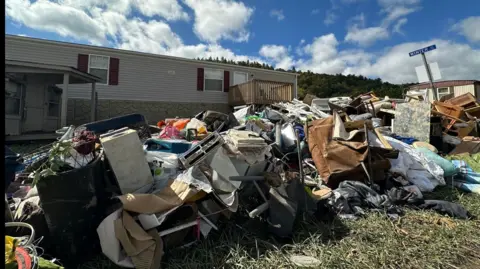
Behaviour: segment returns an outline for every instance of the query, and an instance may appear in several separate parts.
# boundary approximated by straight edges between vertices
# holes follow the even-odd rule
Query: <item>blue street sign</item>
[[[409,54],[410,57],[420,54],[433,50],[437,49],[436,48],[436,45],[433,45],[426,47],[409,53]]]

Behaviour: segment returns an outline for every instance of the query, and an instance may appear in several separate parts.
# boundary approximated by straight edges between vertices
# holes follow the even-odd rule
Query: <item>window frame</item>
[[[240,71],[234,71],[233,78],[233,84],[234,82],[233,86],[234,85],[238,85],[238,83],[236,84],[235,79],[235,73],[240,73],[245,74],[246,80],[244,83],[248,82],[249,80],[249,74],[248,72]]]
[[[18,114],[9,114],[5,113],[6,118],[13,119],[20,119],[22,116],[23,112],[22,110],[23,106],[24,84],[16,81],[9,78],[5,78],[5,82],[11,82],[17,85],[17,91],[20,91],[20,96],[18,97],[6,97],[5,100],[10,99],[18,99],[19,101],[19,110]]]
[[[448,95],[452,93],[450,87],[442,87],[440,88],[436,88],[436,90],[437,98],[439,99],[444,96]],[[447,89],[447,93],[440,93],[439,90],[444,90],[442,89]]]
[[[107,79],[106,83],[97,82],[96,84],[99,85],[109,85],[109,81],[110,65],[110,56],[95,54],[88,54],[88,73],[90,73],[91,65],[90,67],[90,62],[91,56],[106,57],[107,59]],[[100,69],[105,70],[104,68],[100,68],[92,67],[95,69]]]
[[[204,75],[203,84],[204,91],[213,92],[224,92],[224,83],[225,77],[224,70],[211,68],[204,68]],[[221,72],[222,76],[222,89],[221,91],[209,90],[206,87],[206,80],[207,80],[206,76],[207,70],[210,71],[217,71]],[[212,80],[217,80],[215,79],[209,79]]]
[[[44,103],[48,104],[46,106],[46,115],[47,119],[59,119],[61,115],[61,105],[62,99],[61,97],[63,93],[59,95],[60,97],[58,101],[58,103],[50,101],[49,94],[50,94],[50,90],[54,91],[57,87],[54,85],[48,85],[46,91],[46,102]],[[49,115],[50,108],[50,104],[54,104],[58,105],[58,116],[53,116]]]

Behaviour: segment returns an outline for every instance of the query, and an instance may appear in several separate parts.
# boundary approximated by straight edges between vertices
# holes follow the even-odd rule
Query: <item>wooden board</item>
[[[451,99],[445,101],[445,103],[454,105],[466,108],[466,107],[473,106],[478,106],[479,104],[475,97],[470,93],[466,93],[466,94],[461,95]]]

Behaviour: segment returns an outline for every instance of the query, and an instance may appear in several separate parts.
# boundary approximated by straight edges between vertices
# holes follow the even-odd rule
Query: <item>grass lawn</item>
[[[231,222],[224,225],[222,231],[210,234],[208,239],[188,248],[167,251],[162,268],[262,268],[296,268],[289,260],[290,255],[305,255],[314,257],[321,261],[321,268],[460,268],[469,269],[480,268],[480,220],[465,221],[448,218],[430,211],[419,211],[407,210],[405,215],[397,221],[391,221],[381,214],[371,213],[366,218],[355,221],[335,220],[330,222],[312,221],[303,222],[297,227],[293,241],[282,243],[268,236],[255,219],[240,227]],[[449,187],[441,187],[426,198],[447,200],[460,203],[476,216],[480,216],[480,196],[472,194],[465,194]],[[96,269],[119,268],[102,256],[78,267],[84,269],[89,268]]]

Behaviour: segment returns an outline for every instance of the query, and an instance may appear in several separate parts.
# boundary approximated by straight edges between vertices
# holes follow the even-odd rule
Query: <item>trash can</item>
[[[13,182],[15,178],[15,173],[22,165],[22,163],[20,159],[20,154],[18,154],[14,152],[9,148],[5,145],[5,189],[7,189],[11,182]]]
[[[104,216],[106,202],[108,198],[105,189],[105,174],[104,163],[100,155],[94,161],[83,167],[43,178],[37,183],[37,187],[48,228],[51,245],[49,249],[54,252],[56,258],[60,258],[64,264],[74,265],[86,260],[94,254],[100,252],[98,237],[96,233],[96,229],[102,220]]]

